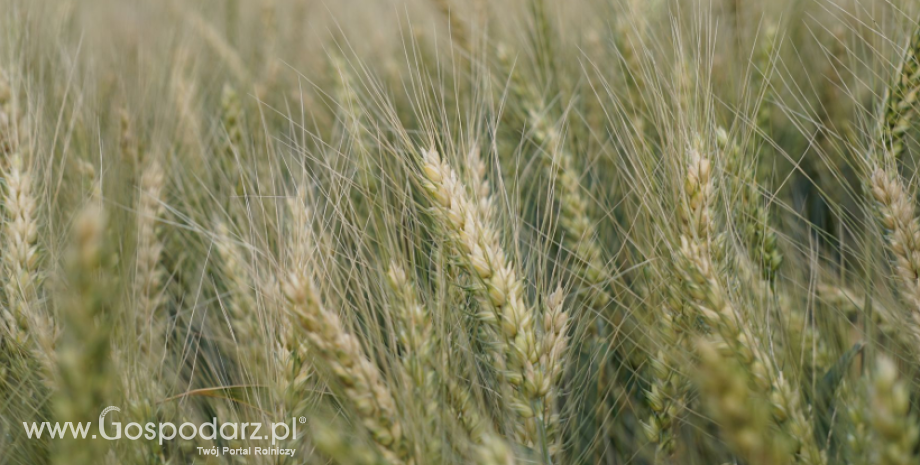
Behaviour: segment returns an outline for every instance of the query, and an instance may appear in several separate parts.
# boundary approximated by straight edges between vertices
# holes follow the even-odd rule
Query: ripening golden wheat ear
[[[137,325],[141,352],[149,355],[160,349],[165,342],[163,316],[158,314],[161,301],[163,281],[165,273],[160,259],[163,249],[158,223],[164,213],[163,200],[163,192],[165,176],[158,161],[152,159],[143,170],[140,179],[140,190],[137,202],[137,243],[134,290],[137,301]]]
[[[414,279],[410,279],[403,267],[394,260],[390,264],[387,273],[387,280],[391,291],[396,297],[392,309],[394,314],[397,340],[401,349],[400,360],[404,373],[413,389],[413,398],[421,407],[425,428],[429,428],[433,431],[437,424],[438,407],[437,402],[436,368],[433,364],[436,341],[428,308],[420,302]],[[431,461],[441,456],[441,441],[431,439],[422,445]]]
[[[250,279],[251,274],[246,251],[239,243],[235,241],[225,221],[215,220],[214,228],[216,235],[214,244],[220,263],[220,268],[226,283],[226,304],[232,338],[236,345],[243,350],[242,356],[253,356],[262,349],[257,346],[259,328],[257,300],[254,291],[254,284]]]
[[[0,155],[4,167],[0,173],[4,183],[2,190],[4,220],[2,229],[4,241],[2,264],[5,280],[6,306],[0,313],[11,338],[21,343],[28,341],[28,345],[45,372],[46,379],[50,379],[53,369],[55,329],[53,321],[46,308],[39,300],[39,289],[42,279],[38,266],[41,259],[41,253],[38,246],[38,219],[37,200],[34,194],[36,180],[32,176],[29,164],[32,160],[28,121],[14,98],[8,81],[0,68]]]
[[[405,440],[398,417],[393,394],[385,383],[376,365],[368,358],[357,337],[347,332],[338,315],[324,306],[313,282],[313,268],[317,262],[314,256],[311,213],[305,202],[305,191],[301,188],[294,197],[288,199],[288,211],[291,221],[288,241],[285,245],[288,255],[286,276],[281,277],[281,291],[287,302],[287,309],[306,337],[309,349],[327,366],[331,375],[344,394],[341,401],[355,410],[361,422],[370,433],[383,457],[391,464],[413,463],[411,446]],[[301,372],[294,367],[295,380],[289,388],[298,389],[307,375],[305,364],[307,355],[296,336],[285,343],[292,352],[292,359],[301,363]]]
[[[274,336],[275,355],[274,362],[278,370],[278,395],[283,399],[284,411],[300,416],[308,412],[310,398],[304,394],[311,389],[315,372],[309,361],[309,351],[298,327],[287,327],[286,318],[280,318],[278,322],[281,326]],[[309,260],[313,253],[312,223],[313,219],[311,210],[306,203],[305,193],[302,189],[286,199],[286,210],[288,222],[286,226],[282,262],[287,269],[306,275],[310,265]],[[270,288],[265,290],[265,294],[274,297],[274,303],[282,308],[286,308],[286,297],[279,291],[277,283],[271,283]]]
[[[894,267],[899,279],[898,283],[903,297],[911,306],[911,334],[920,340],[920,229],[913,198],[898,171],[897,165],[898,157],[903,149],[903,134],[909,128],[917,95],[920,90],[920,70],[917,63],[920,44],[920,27],[914,35],[894,81],[887,91],[880,120],[876,144],[871,148],[867,158],[867,169],[866,190],[875,202],[876,217],[885,234],[886,245],[894,260]],[[912,74],[904,74],[912,70]]]
[[[415,388],[421,396],[419,400],[424,404],[426,411],[434,396],[434,371],[431,365],[433,361],[432,356],[436,342],[434,338],[431,319],[426,307],[419,302],[417,293],[414,287],[414,280],[410,280],[405,271],[397,262],[392,261],[386,274],[392,292],[398,297],[393,308],[396,318],[397,339],[402,349],[401,360],[404,369]]]
[[[876,163],[869,179],[869,190],[876,203],[876,217],[886,233],[886,244],[895,261],[894,266],[900,279],[899,283],[904,297],[912,306],[911,315],[914,321],[913,333],[920,335],[920,260],[920,227],[912,198],[894,166],[886,167]]]
[[[576,357],[598,359],[590,377],[596,398],[607,398],[612,384],[619,382],[608,371],[614,372],[608,364],[612,352],[619,352],[622,359],[629,359],[630,348],[623,346],[629,343],[625,338],[610,335],[620,335],[619,326],[623,319],[622,312],[611,312],[611,295],[607,289],[612,280],[605,266],[594,219],[590,214],[574,156],[565,139],[550,117],[550,110],[531,82],[520,80],[521,73],[514,73],[510,92],[523,107],[523,119],[531,133],[533,142],[542,150],[538,157],[550,185],[554,201],[558,208],[558,243],[571,257],[570,269],[575,278],[576,295],[583,309],[578,316],[584,324],[586,338],[580,338],[571,350]],[[608,425],[606,408],[598,408],[595,412],[582,414],[582,418],[594,414],[596,423],[605,429]],[[602,441],[594,441],[597,450],[603,447]]]
[[[163,248],[160,223],[164,212],[163,195],[165,175],[157,160],[151,158],[144,167],[139,180],[139,190],[136,202],[136,246],[132,288],[133,296],[133,314],[134,332],[126,332],[128,339],[137,342],[136,361],[125,355],[135,355],[126,350],[118,353],[116,359],[117,369],[122,375],[127,414],[133,419],[144,422],[157,420],[159,409],[170,408],[157,405],[157,400],[164,396],[164,390],[161,382],[157,377],[166,348],[167,334],[166,316],[162,314],[163,279],[165,272],[161,259]],[[154,463],[167,463],[163,449],[153,441],[149,441],[141,446],[120,451],[125,454],[122,460],[142,461],[150,460]]]
[[[559,205],[560,218],[559,223],[562,235],[560,243],[574,256],[574,270],[582,284],[578,287],[579,295],[594,313],[600,313],[612,299],[606,287],[610,280],[602,259],[601,250],[597,242],[597,232],[593,221],[588,212],[588,204],[584,196],[573,156],[566,148],[558,129],[548,121],[547,109],[541,103],[528,110],[530,123],[533,128],[535,142],[544,147],[548,154],[543,161],[548,177],[553,183],[553,193]]]
[[[283,291],[289,303],[291,312],[305,331],[311,347],[329,368],[330,373],[341,387],[344,394],[342,401],[348,403],[355,411],[378,445],[381,453],[391,464],[413,463],[409,452],[411,448],[405,443],[393,396],[374,363],[365,354],[358,339],[347,331],[337,315],[323,306],[312,282],[312,278],[298,272],[284,278]]]
[[[330,60],[332,71],[336,75],[335,95],[337,106],[337,130],[341,132],[345,151],[356,166],[357,172],[354,178],[352,201],[356,209],[355,214],[358,218],[371,218],[374,223],[367,228],[370,247],[376,248],[376,235],[387,229],[380,215],[374,212],[380,202],[381,180],[379,162],[372,157],[375,141],[368,131],[366,106],[359,93],[360,80],[356,76],[353,68],[340,53],[331,53]]]
[[[417,393],[416,399],[423,404],[423,413],[426,417],[427,428],[435,426],[438,414],[437,390],[442,381],[437,376],[435,349],[437,342],[428,310],[419,300],[414,280],[410,279],[400,264],[394,261],[386,273],[392,291],[397,297],[394,307],[397,323],[397,336],[403,351],[401,355],[402,365]],[[452,380],[448,380],[446,388],[451,406],[473,445],[471,456],[488,463],[513,463],[513,456],[504,440],[490,429],[478,411],[468,391]],[[430,457],[442,457],[440,441],[430,440],[431,444],[423,444]],[[501,460],[505,455],[510,462]]]
[[[718,256],[722,251],[712,249],[720,247],[714,215],[710,209],[715,191],[714,171],[709,158],[705,154],[705,146],[697,141],[689,150],[687,174],[685,180],[685,197],[682,211],[683,225],[679,261],[689,297],[700,317],[714,329],[710,335],[715,346],[734,355],[748,373],[757,392],[768,393],[777,424],[796,440],[793,451],[799,463],[824,464],[826,459],[812,432],[812,417],[796,387],[790,385],[776,363],[764,350],[764,345],[751,327],[742,324],[744,316],[731,302],[720,281]]]
[[[917,463],[916,449],[920,438],[920,424],[915,414],[911,414],[910,395],[906,382],[899,380],[897,367],[894,362],[886,357],[881,357],[876,364],[876,370],[869,394],[868,416],[875,442],[872,446],[871,457],[872,463],[887,465],[905,465]]]
[[[473,290],[478,297],[482,308],[477,316],[490,330],[489,336],[498,344],[498,353],[493,354],[493,361],[504,382],[510,409],[516,414],[515,437],[523,445],[541,450],[545,447],[551,455],[557,452],[555,434],[557,429],[553,412],[554,386],[561,374],[561,358],[564,354],[566,313],[560,309],[553,310],[551,320],[544,321],[542,339],[538,333],[539,315],[535,308],[524,303],[524,284],[514,263],[507,258],[499,242],[498,234],[478,203],[472,202],[454,170],[433,150],[422,150],[422,170],[424,192],[429,196],[439,228],[458,255],[462,266],[477,282],[473,284]],[[547,317],[554,305],[561,305],[561,297],[548,298]]]

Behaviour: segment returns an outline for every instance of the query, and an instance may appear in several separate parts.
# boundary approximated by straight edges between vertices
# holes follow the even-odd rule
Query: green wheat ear
[[[106,225],[106,214],[97,202],[91,200],[75,220],[72,241],[68,255],[69,291],[66,296],[62,336],[57,348],[57,390],[54,401],[56,415],[63,421],[93,421],[111,397],[114,378],[110,362],[110,343],[111,318],[109,305],[108,284],[103,241]],[[107,446],[100,440],[66,439],[55,444],[54,463],[97,463],[103,459]]]
[[[899,159],[905,148],[906,136],[912,128],[917,113],[918,97],[920,97],[920,27],[917,27],[911,37],[891,84],[886,91],[883,108],[883,114],[880,120],[881,143],[888,155],[895,159]]]

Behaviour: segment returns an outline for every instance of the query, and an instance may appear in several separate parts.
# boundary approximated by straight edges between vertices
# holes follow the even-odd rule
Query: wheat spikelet
[[[656,445],[656,452],[663,459],[674,453],[675,445],[674,428],[687,406],[687,399],[689,388],[689,382],[684,375],[670,365],[671,358],[666,355],[664,351],[659,350],[650,363],[651,387],[645,394],[646,400],[652,412],[648,419],[641,422],[643,432],[648,439]],[[663,315],[669,320],[674,317],[667,313]],[[673,323],[665,326],[674,327]]]
[[[45,317],[40,317],[35,307],[36,289],[39,279],[36,268],[39,260],[37,241],[38,228],[36,216],[36,202],[31,193],[32,178],[24,169],[22,157],[16,153],[10,161],[10,166],[4,173],[5,186],[3,199],[5,207],[6,219],[3,230],[8,241],[4,256],[5,266],[8,277],[6,288],[9,310],[20,318],[25,327],[31,327],[37,331],[50,329]]]

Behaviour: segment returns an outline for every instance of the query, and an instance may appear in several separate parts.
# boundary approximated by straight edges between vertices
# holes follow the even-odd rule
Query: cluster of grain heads
[[[367,357],[358,338],[348,332],[337,314],[324,307],[310,277],[300,273],[293,273],[282,281],[283,292],[290,305],[290,312],[306,333],[310,345],[341,389],[345,399],[354,410],[377,444],[381,454],[392,464],[411,463],[410,447],[405,442],[393,395],[384,381],[376,365]]]
[[[422,151],[422,171],[424,191],[429,197],[440,230],[457,255],[463,267],[473,280],[470,286],[479,299],[481,309],[477,316],[490,330],[488,334],[499,349],[493,355],[494,367],[508,385],[500,390],[507,396],[508,408],[518,417],[514,427],[516,439],[525,446],[553,454],[557,452],[556,438],[549,436],[557,431],[552,413],[553,391],[560,372],[557,366],[561,353],[552,353],[557,344],[544,345],[540,343],[559,339],[552,336],[565,322],[564,317],[553,317],[548,331],[538,332],[539,314],[534,306],[526,304],[524,300],[524,283],[515,264],[509,260],[499,242],[497,231],[477,203],[470,199],[467,190],[449,164],[441,159],[435,149]]]
[[[872,463],[884,465],[906,465],[917,462],[916,450],[920,436],[920,426],[915,415],[910,412],[910,395],[907,385],[898,378],[898,370],[894,362],[884,356],[877,361],[875,375],[872,381],[869,404],[869,423],[877,441],[872,448]]]

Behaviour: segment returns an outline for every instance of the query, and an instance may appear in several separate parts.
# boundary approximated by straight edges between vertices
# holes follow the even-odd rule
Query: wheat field
[[[0,464],[574,464],[903,465],[920,463],[920,70],[920,2],[902,0],[0,0]]]

